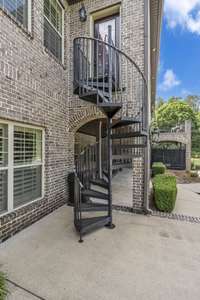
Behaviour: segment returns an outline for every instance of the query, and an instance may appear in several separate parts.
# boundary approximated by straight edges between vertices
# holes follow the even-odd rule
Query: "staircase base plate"
[[[113,229],[117,226],[113,224],[113,223],[111,224],[106,224],[105,227],[109,229]]]

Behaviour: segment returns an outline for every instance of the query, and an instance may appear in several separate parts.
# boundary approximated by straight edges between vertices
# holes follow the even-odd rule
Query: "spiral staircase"
[[[126,166],[131,166],[133,157],[141,157],[143,154],[143,149],[146,145],[148,136],[146,120],[147,110],[146,106],[147,92],[147,85],[146,80],[142,72],[136,63],[123,52],[115,47],[110,39],[108,43],[98,39],[87,37],[79,37],[74,40],[74,94],[79,95],[79,98],[92,104],[97,106],[105,116],[107,124],[105,132],[102,138],[100,155],[99,152],[99,144],[90,145],[86,147],[76,160],[74,190],[74,225],[80,236],[81,243],[83,235],[95,229],[105,226],[110,229],[114,228],[112,217],[112,177],[114,172]]]

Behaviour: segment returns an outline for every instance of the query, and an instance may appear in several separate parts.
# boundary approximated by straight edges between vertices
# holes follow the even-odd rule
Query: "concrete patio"
[[[132,169],[124,168],[124,169],[116,174],[113,179],[112,182],[113,200],[113,204],[121,206],[132,207],[133,205],[133,193],[132,189],[133,179],[133,173]]]
[[[174,211],[174,213],[187,215],[195,217],[200,217],[200,184],[198,183],[191,183],[189,184],[178,184],[178,192],[176,204]]]
[[[77,242],[78,238],[73,229],[73,217],[71,208],[64,206],[0,245],[0,268],[8,274],[8,278],[28,290],[36,294],[42,298],[36,297],[10,284],[11,293],[8,300],[34,300],[38,299],[55,300],[158,300],[192,300],[198,300],[200,292],[200,225],[168,220],[154,217],[150,217],[117,212],[113,214],[116,226],[115,230],[102,229],[85,237],[85,241],[81,244]]]

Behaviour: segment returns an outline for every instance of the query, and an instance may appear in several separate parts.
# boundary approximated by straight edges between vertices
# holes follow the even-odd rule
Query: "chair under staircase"
[[[105,135],[102,140],[102,149],[100,159],[98,149],[98,143],[86,147],[76,160],[75,173],[74,196],[74,224],[76,229],[80,235],[80,242],[83,242],[83,235],[95,229],[105,226],[110,229],[114,228],[112,217],[112,177],[115,170],[131,165],[133,157],[139,157],[143,154],[142,150],[146,145],[148,137],[146,119],[147,110],[146,106],[147,92],[147,85],[146,80],[142,72],[136,63],[122,51],[114,47],[112,43],[108,43],[98,39],[87,37],[79,37],[74,40],[74,94],[79,95],[79,98],[83,100],[98,106],[107,120],[107,126]],[[102,163],[99,169],[99,158]]]

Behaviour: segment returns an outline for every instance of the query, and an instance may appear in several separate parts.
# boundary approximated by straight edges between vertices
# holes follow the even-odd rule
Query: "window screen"
[[[41,187],[41,177],[42,175],[41,170],[41,166],[33,166],[35,167],[30,167],[16,168],[14,171],[14,208],[24,204],[33,200],[41,197],[41,192],[42,194]]]
[[[18,126],[14,126],[14,165],[16,166],[14,172],[14,207],[18,206],[35,199],[41,197],[41,166],[35,166],[35,164],[41,164],[42,160],[42,134],[41,130],[40,130]]]
[[[40,130],[18,127],[15,126],[14,131],[14,164],[17,165],[23,165],[32,163],[37,162],[41,162],[42,157],[42,134]]]
[[[0,124],[0,212],[6,210],[7,208],[7,195],[8,177],[8,170],[7,172],[8,164],[8,126],[4,124]]]
[[[0,7],[9,13],[19,22],[26,28],[28,28],[28,0],[0,0]]]
[[[44,0],[44,46],[57,58],[61,61],[62,61],[62,25],[63,18],[62,9],[57,0]]]
[[[43,137],[42,130],[30,127],[21,126],[15,125],[11,122],[7,124],[0,123],[0,212],[8,211],[42,197],[43,167],[43,154],[42,143]]]

